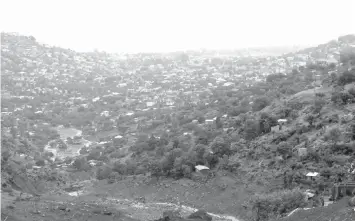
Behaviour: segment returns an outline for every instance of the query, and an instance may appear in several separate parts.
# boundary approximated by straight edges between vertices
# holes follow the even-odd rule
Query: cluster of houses
[[[243,56],[232,54],[221,57],[218,53],[194,53],[183,56],[177,56],[173,54],[158,54],[142,55],[138,54],[124,55],[101,53],[78,53],[71,50],[40,44],[32,37],[22,36],[11,33],[1,33],[2,45],[1,49],[2,57],[2,116],[10,116],[22,121],[28,118],[35,119],[40,122],[60,117],[65,121],[65,113],[74,114],[79,118],[89,111],[94,113],[90,119],[90,126],[82,129],[93,134],[103,131],[117,130],[120,137],[128,133],[133,136],[141,130],[148,129],[168,121],[177,110],[190,105],[213,105],[210,97],[215,88],[228,88],[235,90],[242,85],[251,85],[264,80],[266,76],[270,74],[286,72],[305,66],[309,63],[330,64],[339,64],[339,51],[346,46],[344,42],[339,41],[335,44],[331,44],[280,56],[257,56],[246,59]],[[206,118],[203,124],[207,127],[215,124],[218,116],[210,113]],[[280,119],[279,124],[271,129],[275,132],[280,131],[286,122]],[[78,145],[81,139],[71,139],[67,141]],[[222,116],[222,122],[228,122],[229,116]],[[229,125],[225,124],[223,129],[228,131]],[[198,123],[198,119],[194,119],[192,123]]]

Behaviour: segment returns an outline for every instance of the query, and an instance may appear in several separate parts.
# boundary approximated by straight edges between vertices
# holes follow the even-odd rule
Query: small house
[[[278,119],[277,122],[281,125],[285,124],[286,122],[287,124],[287,119]]]
[[[305,192],[305,193],[308,198],[309,200],[309,198],[313,198],[315,195],[315,190],[309,189],[308,188]]]
[[[306,175],[307,179],[311,181],[315,181],[315,180],[319,175],[319,173],[317,172],[308,172]]]
[[[200,174],[205,176],[208,175],[210,169],[206,166],[202,165],[197,165],[196,167],[195,165],[196,172]]]
[[[214,122],[214,120],[212,119],[206,119],[205,122],[207,125],[212,125]]]

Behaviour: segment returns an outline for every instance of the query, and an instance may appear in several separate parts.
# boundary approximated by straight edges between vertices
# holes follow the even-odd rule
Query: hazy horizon
[[[217,1],[185,0],[174,1],[164,0],[131,0],[127,1],[115,0],[88,1],[76,0],[71,3],[67,0],[57,1],[31,0],[33,1],[14,0],[2,3],[3,10],[0,15],[1,31],[12,32],[34,36],[39,42],[80,51],[91,51],[95,49],[118,53],[123,52],[163,52],[184,50],[207,49],[229,49],[262,47],[299,46],[307,46],[325,43],[342,35],[355,34],[355,26],[351,25],[355,20],[351,10],[355,7],[355,1],[351,0],[326,1],[314,0],[308,2],[304,0],[251,0],[247,1],[237,0],[221,0]]]

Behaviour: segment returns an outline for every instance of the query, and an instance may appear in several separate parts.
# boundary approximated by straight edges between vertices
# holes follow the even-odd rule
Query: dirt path
[[[2,193],[2,219],[7,221],[11,220],[18,221],[26,220],[41,221],[73,220],[77,221],[86,220],[98,220],[102,221],[119,219],[123,221],[128,220],[152,220],[160,218],[165,210],[179,209],[182,216],[187,216],[198,209],[179,204],[160,202],[153,202],[141,203],[131,198],[130,199],[109,197],[105,194],[99,194],[92,190],[80,196],[74,197],[68,194],[60,195],[52,195],[46,194],[37,199],[24,197],[25,200],[17,200],[19,193],[15,192],[11,194],[7,193]],[[215,221],[238,221],[237,217],[225,216],[218,214],[210,213]]]
[[[44,196],[37,200],[32,199],[30,200],[24,200],[18,201],[13,196],[9,196],[7,193],[2,195],[2,205],[1,216],[3,221],[63,221],[67,220],[80,221],[110,221],[114,220],[131,221],[137,221],[128,215],[123,210],[119,210],[116,206],[112,207],[106,204],[103,204],[96,200],[92,201],[84,201],[81,199],[77,199],[73,197],[61,196]]]

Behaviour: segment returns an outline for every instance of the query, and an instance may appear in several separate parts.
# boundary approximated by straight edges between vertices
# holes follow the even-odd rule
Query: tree
[[[216,137],[211,144],[211,148],[214,154],[216,154],[218,156],[229,155],[231,154],[230,143],[221,137]]]
[[[253,111],[259,111],[266,107],[269,103],[268,98],[266,97],[260,97],[256,99],[255,99],[252,106]]]
[[[346,71],[344,72],[339,76],[338,81],[338,85],[342,85],[340,86],[347,84],[354,82],[355,82],[355,75],[354,71],[350,72],[352,71]]]
[[[45,160],[44,159],[41,159],[37,160],[35,164],[37,165],[35,166],[45,166]]]
[[[89,166],[85,158],[83,157],[75,159],[75,161],[73,163],[73,167],[80,171],[83,170],[84,170],[89,167]]]
[[[223,124],[220,117],[217,117],[216,120],[215,124],[216,122],[216,128],[219,129],[223,127]]]
[[[247,119],[245,123],[244,128],[245,139],[247,140],[251,140],[258,136],[260,131],[260,127],[259,122],[252,119]]]
[[[96,178],[99,180],[107,179],[110,175],[112,173],[112,169],[110,167],[106,166],[102,166],[97,169]]]
[[[155,135],[151,135],[151,136],[148,141],[149,142],[147,142],[150,148],[150,150],[154,150],[158,144],[158,140],[153,136]]]
[[[271,127],[275,126],[277,123],[276,118],[273,116],[272,116],[265,112],[264,112],[262,113],[261,113],[259,122],[260,126],[260,132],[262,132],[267,133],[271,131]]]
[[[206,146],[202,144],[197,144],[199,145],[196,145],[194,149],[196,153],[197,160],[203,161],[204,154],[207,152],[207,146]]]
[[[277,152],[282,155],[284,159],[288,156],[292,154],[292,146],[289,144],[285,142],[280,142],[277,147]]]

